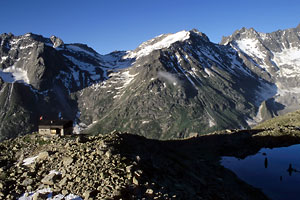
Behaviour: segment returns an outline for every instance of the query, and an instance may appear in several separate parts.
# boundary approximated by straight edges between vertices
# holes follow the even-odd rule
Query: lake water
[[[222,157],[221,164],[235,173],[238,177],[254,187],[259,188],[270,198],[276,200],[287,200],[300,199],[300,144],[287,147],[275,148],[271,149],[265,148],[261,149],[256,155],[246,157],[245,159],[238,159],[234,157]]]

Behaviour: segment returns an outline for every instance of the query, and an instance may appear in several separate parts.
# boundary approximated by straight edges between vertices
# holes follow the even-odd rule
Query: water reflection
[[[289,176],[290,176],[292,175],[292,171],[293,172],[299,173],[300,171],[296,170],[298,169],[293,168],[291,163],[290,162],[289,167],[287,170],[289,172]]]
[[[266,157],[264,163],[265,168],[269,167],[268,166],[268,159]]]
[[[300,145],[294,145],[289,147],[268,149],[261,149],[261,151],[254,156],[250,156],[244,159],[239,159],[232,157],[223,157],[221,163],[226,167],[230,169],[234,172],[243,180],[257,188],[261,188],[265,194],[269,196],[272,199],[278,200],[285,199],[293,200],[294,199],[299,199],[300,193],[299,187],[300,185],[300,157],[298,153],[300,150]]]

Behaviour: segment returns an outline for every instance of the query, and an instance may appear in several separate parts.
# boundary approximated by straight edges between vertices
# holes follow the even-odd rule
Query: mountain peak
[[[201,38],[207,42],[210,42],[209,37],[208,39],[207,35],[202,32],[201,32],[194,28],[194,30],[193,28],[190,32],[189,30],[190,34],[195,35],[198,37],[200,36]]]
[[[184,41],[190,38],[190,32],[185,30],[172,34],[163,34],[156,37],[141,44],[136,50],[132,51],[131,51],[123,58],[134,58],[138,59],[139,58],[147,55],[151,53],[152,51],[160,49],[167,48],[172,44],[176,42],[179,42]]]
[[[256,38],[260,36],[260,32],[259,34],[254,28],[248,28],[244,27],[240,29],[235,31],[232,35],[228,36],[227,37],[223,36],[221,41],[220,44],[226,45],[232,41],[235,40],[240,40],[246,38],[252,38],[252,39]]]
[[[204,33],[200,32],[196,29],[193,29],[189,31],[184,30],[176,33],[162,34],[141,44],[133,51],[129,51],[129,53],[125,56],[124,57],[125,59],[130,58],[137,58],[135,59],[149,55],[152,51],[165,48],[169,48],[171,45],[177,42],[182,42],[189,39],[192,36],[200,37],[207,42],[211,41],[209,39]]]

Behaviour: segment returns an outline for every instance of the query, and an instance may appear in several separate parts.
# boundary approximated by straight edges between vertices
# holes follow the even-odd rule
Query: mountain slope
[[[248,95],[255,93],[259,93],[266,88],[273,87],[267,81],[261,80],[244,65],[232,48],[211,43],[203,33],[193,30],[180,32],[175,34],[163,35],[142,44],[135,50],[127,54],[124,58],[130,58],[134,60],[133,65],[128,69],[112,74],[109,80],[87,88],[80,92],[78,96],[82,122],[89,124],[94,123],[87,132],[105,132],[117,129],[123,131],[136,132],[147,137],[165,139],[175,137],[185,137],[198,132],[207,132],[219,129],[248,126],[246,120],[254,114],[256,107],[267,97]]]
[[[0,75],[1,79],[0,140],[36,130],[38,118],[42,115],[49,119],[55,119],[59,116],[74,120],[77,130],[85,129],[86,133],[98,134],[115,130],[133,132],[151,138],[163,139],[184,137],[216,130],[231,128],[249,127],[268,118],[299,108],[298,74],[297,70],[299,63],[299,39],[300,31],[299,27],[265,34],[246,28],[236,31],[232,36],[224,37],[220,45],[210,42],[206,35],[196,30],[184,31],[173,34],[164,34],[143,43],[133,51],[118,51],[102,56],[86,45],[82,44],[66,44],[60,39],[54,36],[47,38],[30,33],[22,36],[15,36],[11,34],[1,34],[0,39]]]
[[[77,104],[71,94],[93,84],[93,83],[106,80],[108,71],[120,66],[129,64],[118,59],[125,53],[121,52],[115,52],[106,56],[101,56],[93,50],[85,45],[79,44],[64,44],[62,40],[54,36],[50,38],[45,38],[39,35],[29,33],[23,36],[15,36],[11,34],[4,34],[0,35],[0,82],[1,86],[0,131],[0,140],[28,133],[37,129],[37,123],[40,116],[50,119],[55,119],[59,116],[70,119],[75,119],[78,111]]]
[[[300,66],[300,24],[298,27],[284,30],[280,30],[270,33],[260,33],[254,30],[253,28],[249,29],[244,28],[235,32],[232,36],[226,37],[223,38],[221,44],[230,46],[240,53],[239,55],[250,69],[260,77],[269,81],[276,85],[276,95],[274,95],[270,106],[270,110],[277,115],[282,114],[299,109],[299,73],[298,69]]]

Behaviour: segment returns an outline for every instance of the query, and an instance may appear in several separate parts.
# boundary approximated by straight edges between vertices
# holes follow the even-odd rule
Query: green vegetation
[[[288,126],[300,127],[300,111],[295,111],[297,112],[292,112],[285,115],[276,117],[266,121],[254,127],[254,129],[260,129],[273,128],[277,128],[281,127]]]

